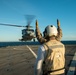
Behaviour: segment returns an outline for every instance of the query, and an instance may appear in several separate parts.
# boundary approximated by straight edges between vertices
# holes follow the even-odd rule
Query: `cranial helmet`
[[[57,32],[58,34],[57,29],[54,25],[48,25],[45,29],[44,33],[43,31],[44,37],[48,37],[47,36],[49,37],[55,35],[53,36],[57,36]]]

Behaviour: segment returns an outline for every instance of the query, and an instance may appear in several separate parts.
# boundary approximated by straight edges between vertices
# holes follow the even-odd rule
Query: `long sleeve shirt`
[[[40,46],[39,50],[38,48],[38,54],[36,55],[38,55],[36,60],[35,67],[35,75],[42,75],[42,64],[44,60],[45,56],[45,50],[43,46]]]

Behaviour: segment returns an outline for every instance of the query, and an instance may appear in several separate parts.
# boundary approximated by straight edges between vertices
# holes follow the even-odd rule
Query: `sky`
[[[35,15],[35,19],[32,21],[31,26],[33,26],[33,29],[35,29],[35,22],[37,18],[38,22],[41,33],[43,33],[44,30],[47,25],[55,25],[57,28],[57,20],[58,18],[60,22],[60,26],[62,30],[63,34],[62,40],[76,40],[76,0],[0,0],[0,23],[13,24],[15,24],[25,26],[27,23],[25,16],[26,15]],[[0,26],[0,42],[5,41],[18,41],[22,36],[22,29],[23,29],[25,28],[21,28],[9,26]]]

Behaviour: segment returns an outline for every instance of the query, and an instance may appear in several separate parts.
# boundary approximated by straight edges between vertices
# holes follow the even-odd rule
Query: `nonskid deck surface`
[[[0,50],[0,75],[34,75],[34,66],[36,58],[34,56],[27,47],[28,46],[24,45],[22,46],[13,46],[1,47]],[[76,51],[76,45],[67,45],[65,46],[66,50],[66,55],[65,53],[66,63],[65,67],[66,69],[66,74],[68,72],[71,62]],[[37,55],[37,52],[39,45],[29,45],[29,46]]]
[[[71,62],[69,69],[67,73],[67,75],[76,75],[76,51]]]

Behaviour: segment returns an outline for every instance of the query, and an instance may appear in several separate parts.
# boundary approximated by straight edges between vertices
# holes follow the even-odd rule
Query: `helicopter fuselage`
[[[35,34],[33,29],[23,29],[22,32],[22,39],[19,41],[23,41],[32,40],[34,37],[35,39]]]
[[[27,25],[26,26],[18,25],[8,24],[0,23],[0,25],[8,26],[19,27],[25,27],[27,29],[23,29],[22,32],[22,39],[18,39],[21,41],[31,41],[33,39],[35,42],[35,33],[33,29],[31,29],[32,25],[31,27],[30,25],[35,16],[33,15],[26,15]]]

